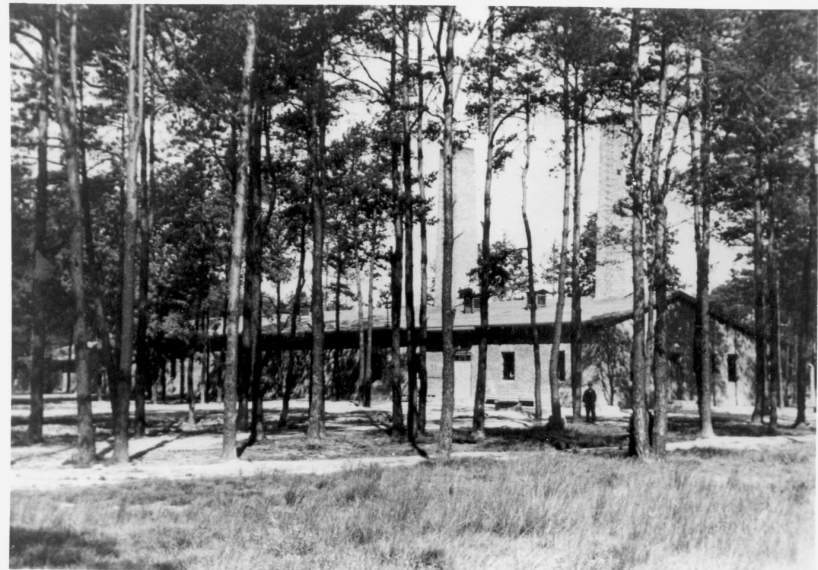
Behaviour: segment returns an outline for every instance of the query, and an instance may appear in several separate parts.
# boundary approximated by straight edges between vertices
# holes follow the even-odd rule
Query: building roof
[[[633,304],[632,294],[624,296],[599,298],[586,297],[582,301],[582,322],[586,325],[599,325],[614,324],[632,318]],[[526,326],[530,324],[530,314],[525,300],[510,300],[489,299],[489,326]],[[474,329],[480,326],[480,311],[475,308],[473,312],[464,312],[462,301],[456,305],[454,320],[454,330]],[[710,311],[711,317],[752,337],[753,331],[742,323],[736,321],[728,316],[716,306],[711,305]],[[555,299],[549,295],[547,307],[537,307],[536,317],[538,325],[550,325],[555,321],[556,305]],[[358,308],[340,310],[340,330],[355,330],[359,328]],[[442,316],[440,307],[431,304],[427,306],[429,330],[441,329]],[[373,328],[389,327],[389,307],[377,307],[373,312]],[[682,302],[689,305],[695,305],[695,297],[681,290],[670,292],[668,299],[668,303]],[[335,331],[335,310],[328,310],[324,312],[325,332]],[[299,317],[297,332],[309,332],[311,328],[311,320],[309,315]],[[566,297],[562,318],[563,325],[567,325],[571,320],[571,297]],[[286,334],[289,330],[289,314],[283,317],[282,332]],[[264,333],[275,333],[275,326],[272,322],[263,327]],[[405,312],[401,311],[401,328],[405,327]],[[416,308],[415,316],[417,325],[418,312]],[[365,326],[367,317],[365,310],[364,321]]]
[[[612,320],[617,321],[629,318],[632,311],[632,300],[630,296],[597,299],[593,298],[583,299],[582,317],[583,323]],[[530,315],[525,300],[509,300],[489,299],[489,321],[492,326],[500,326],[529,325]],[[480,322],[479,310],[464,313],[463,302],[456,304],[454,329],[470,329],[478,327]],[[359,325],[358,308],[339,311],[340,330],[357,329]],[[556,304],[549,303],[547,307],[538,307],[536,314],[538,324],[549,324],[555,321]],[[377,307],[373,312],[373,328],[389,327],[389,307]],[[439,307],[429,304],[427,308],[428,312],[428,329],[441,329],[442,314]],[[326,331],[335,331],[335,310],[327,310],[324,315]],[[297,328],[299,332],[310,330],[310,316],[300,316]],[[571,320],[570,309],[571,298],[567,296],[562,319],[565,324]],[[264,327],[264,332],[275,332],[273,323]],[[285,319],[282,332],[289,330],[289,319]],[[405,327],[405,311],[401,313],[401,327]],[[365,311],[363,324],[366,324],[367,316]]]
[[[626,321],[632,318],[632,295],[618,297],[596,298],[584,298],[582,305],[582,321],[584,326],[603,327]],[[493,331],[506,331],[498,334],[514,334],[530,326],[530,315],[524,300],[505,300],[491,299],[489,303],[489,324]],[[463,312],[463,302],[456,304],[454,327],[454,332],[467,340],[479,327],[480,315],[477,309],[472,312]],[[340,329],[343,335],[354,334],[359,328],[358,308],[340,310]],[[734,320],[716,306],[711,306],[710,314],[713,319],[749,336],[753,335],[752,328]],[[553,298],[549,297],[549,306],[537,308],[536,314],[538,327],[553,326],[556,308]],[[428,305],[428,328],[431,342],[433,335],[440,336],[441,322],[441,312],[439,307]],[[388,335],[388,307],[377,307],[373,314],[373,327]],[[690,307],[695,307],[695,297],[682,291],[672,291],[668,297],[669,304],[682,303]],[[297,338],[308,338],[311,328],[311,319],[309,315],[300,315],[297,325]],[[68,361],[68,345],[52,349],[50,355],[51,361]],[[325,332],[331,333],[335,331],[335,310],[324,311],[325,322]],[[275,319],[264,318],[261,331],[266,335],[277,336]],[[570,298],[566,298],[563,314],[563,327],[570,328],[571,319]],[[285,312],[282,316],[282,335],[288,338],[290,329],[289,314]],[[219,325],[213,325],[211,335],[217,339],[222,336]],[[405,314],[401,314],[401,325],[403,329]],[[364,325],[367,317],[365,313]]]
[[[632,299],[628,297],[613,297],[611,298],[584,298],[582,304],[582,322],[588,322],[604,318],[621,316],[627,318],[632,311]],[[502,326],[517,325],[528,325],[530,321],[530,313],[525,300],[489,300],[489,324]],[[456,308],[454,328],[474,328],[480,325],[480,313],[476,308],[473,313],[463,312],[462,303]],[[556,321],[556,303],[553,302],[544,307],[538,307],[536,313],[537,324],[550,324]],[[429,310],[428,328],[441,328],[442,312],[438,310]],[[567,322],[571,320],[571,297],[566,297],[565,303],[562,314],[562,321]]]

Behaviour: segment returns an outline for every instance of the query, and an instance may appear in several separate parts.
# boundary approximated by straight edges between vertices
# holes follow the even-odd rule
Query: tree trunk
[[[487,48],[487,57],[488,81],[486,98],[487,110],[486,128],[487,142],[483,207],[482,237],[479,269],[480,303],[480,335],[479,339],[477,379],[475,388],[472,433],[475,440],[485,439],[485,399],[489,316],[488,312],[489,290],[490,227],[491,221],[491,189],[494,153],[494,94],[493,90],[494,60],[494,8],[490,6],[487,24],[488,43]]]
[[[575,122],[573,130],[574,182],[571,269],[571,385],[572,395],[572,418],[575,422],[579,420],[582,409],[582,341],[581,288],[580,267],[581,209],[581,185],[585,154],[584,145],[581,155],[579,145],[579,133],[584,120],[581,109],[574,109]],[[579,81],[575,70],[575,85]]]
[[[76,85],[75,91],[79,93],[79,100],[80,106],[76,115],[77,119],[76,128],[77,137],[79,180],[83,214],[83,219],[86,277],[85,292],[86,298],[90,297],[93,313],[93,317],[90,321],[92,331],[86,334],[97,335],[101,342],[103,358],[105,362],[109,391],[111,395],[115,395],[115,387],[118,374],[118,354],[111,344],[108,323],[102,298],[102,287],[96,283],[102,283],[101,271],[97,262],[96,249],[93,237],[92,218],[88,188],[86,183],[87,179],[87,173],[85,159],[85,152],[82,105],[83,101],[83,68],[80,64],[78,68],[79,76]],[[112,398],[112,415],[117,401]],[[124,120],[123,122],[123,137],[124,135]],[[123,142],[123,156],[125,151]]]
[[[191,425],[195,425],[196,421],[195,414],[195,400],[194,377],[193,370],[195,358],[195,352],[191,351],[188,358],[186,378],[187,380],[187,395],[188,411],[187,422]]]
[[[667,93],[666,60],[667,46],[663,39],[660,48],[660,65],[658,99],[657,105],[658,109],[652,142],[649,189],[652,202],[653,224],[653,290],[655,314],[652,338],[653,348],[651,362],[651,367],[653,372],[655,404],[655,418],[652,437],[654,453],[662,458],[666,453],[666,440],[668,403],[667,316],[667,278],[668,274],[667,257],[667,210],[664,203],[668,180],[667,175],[663,186],[659,185],[659,173],[661,161],[662,140],[667,109]],[[677,129],[675,127],[669,155],[672,155]]]
[[[245,333],[250,316],[246,316],[243,320],[244,325],[240,333],[239,366],[237,385],[237,412],[236,425],[238,431],[246,431],[249,427],[249,409],[248,405],[249,379],[250,369],[249,365],[250,353],[250,346],[249,331]],[[249,311],[249,306],[246,306],[250,298],[245,285],[244,300],[245,307],[243,313],[245,316]],[[245,272],[245,284],[248,276]]]
[[[324,159],[326,125],[323,118],[324,92],[324,61],[323,54],[315,79],[315,87],[319,93],[317,99],[322,108],[317,110],[314,104],[311,108],[312,136],[311,146],[314,175],[311,204],[313,232],[311,312],[312,320],[312,362],[311,393],[307,434],[308,440],[316,440],[325,437],[324,414],[324,318],[322,273],[324,266],[324,194],[325,182]],[[319,125],[319,111],[322,115]]]
[[[426,434],[426,405],[428,386],[428,380],[426,362],[428,278],[427,271],[428,265],[426,215],[424,210],[420,216],[420,282],[419,329],[417,367],[419,383],[418,391],[417,418],[417,430],[421,433]],[[425,184],[423,168],[423,114],[424,110],[422,42],[424,16],[421,15],[418,23],[417,36],[417,79],[418,101],[416,127],[417,167],[417,175],[420,198],[425,207]]]
[[[48,143],[48,110],[49,88],[48,46],[49,38],[47,28],[44,23],[40,30],[41,38],[41,50],[38,109],[37,176],[35,206],[34,241],[33,253],[34,257],[34,268],[31,291],[33,315],[33,324],[31,340],[31,350],[32,366],[30,380],[30,409],[28,429],[28,439],[30,443],[39,443],[43,441],[42,431],[44,404],[44,391],[47,375],[46,347],[48,330],[47,321],[47,284],[50,277],[52,263],[46,250],[47,221],[48,217],[48,165],[47,161]]]
[[[228,315],[228,299],[225,295],[221,313],[221,334],[225,335],[225,341],[224,346],[217,354],[218,361],[217,368],[216,393],[216,399],[218,403],[223,403],[223,398],[225,374],[226,357],[227,339],[226,335]],[[231,195],[235,196],[235,190]]]
[[[102,284],[101,272],[97,261],[91,221],[90,202],[87,189],[82,183],[80,189],[83,213],[84,241],[86,257],[86,264],[88,275],[87,296],[91,297],[90,301],[92,306],[93,314],[93,322],[101,343],[101,351],[105,364],[113,414],[113,409],[116,403],[115,392],[116,380],[118,373],[118,362],[116,357],[115,350],[110,341],[111,334],[102,298],[101,286],[96,284]]]
[[[306,232],[305,225],[302,225],[300,230],[299,253],[299,260],[296,287],[291,308],[290,319],[290,338],[294,338],[297,331],[297,324],[301,308],[301,296],[305,280],[306,238]],[[294,355],[295,351],[291,349],[289,352],[282,399],[282,407],[279,418],[278,427],[282,428],[286,427],[288,419],[290,397],[295,386],[295,360]]]
[[[250,163],[251,186],[253,190],[252,198],[255,215],[250,218],[253,227],[253,237],[248,254],[248,279],[252,282],[251,293],[250,331],[249,374],[249,396],[252,401],[252,409],[250,421],[250,440],[254,442],[264,438],[263,411],[263,388],[261,384],[262,361],[261,346],[262,306],[262,263],[264,242],[263,237],[266,226],[261,205],[262,184],[261,175],[261,109],[256,101],[254,116]],[[275,196],[271,196],[270,213],[274,207]]]
[[[537,308],[536,301],[536,293],[534,287],[534,276],[533,249],[531,231],[527,213],[527,195],[528,187],[527,180],[530,164],[531,137],[530,128],[531,117],[530,96],[526,94],[525,117],[525,131],[524,152],[525,160],[521,175],[522,193],[521,211],[526,237],[527,269],[528,303],[531,332],[531,340],[534,362],[534,419],[540,422],[542,418],[542,369],[536,313]]]
[[[356,383],[355,398],[357,402],[362,403],[363,399],[362,396],[364,387],[366,380],[366,326],[364,318],[364,306],[362,276],[362,263],[360,259],[360,253],[356,246],[355,259],[355,271],[357,290],[358,320],[358,378]]]
[[[452,305],[452,262],[454,237],[453,218],[453,97],[452,88],[454,68],[455,8],[451,6],[441,8],[441,19],[440,26],[446,26],[446,47],[444,59],[440,64],[442,78],[444,119],[443,134],[443,249],[441,310],[442,330],[442,387],[439,450],[446,458],[450,457],[452,444],[454,407],[454,357],[453,334],[454,312]]]
[[[755,367],[755,385],[754,408],[750,422],[761,425],[765,413],[767,364],[766,351],[767,339],[765,323],[766,319],[766,299],[764,281],[763,226],[761,181],[760,178],[756,181],[759,186],[756,191],[753,220],[754,224],[754,240],[753,245],[754,309],[755,351],[756,358]]]
[[[401,138],[397,115],[398,107],[396,88],[397,60],[397,8],[392,6],[392,16],[393,32],[391,45],[389,96],[390,160],[391,183],[393,203],[392,208],[392,220],[395,243],[390,258],[390,304],[391,345],[392,437],[399,437],[404,430],[401,386],[402,374],[400,340],[400,323],[402,288],[403,258],[403,219],[401,199]]]
[[[239,166],[238,180],[234,197],[233,218],[233,226],[231,236],[231,253],[228,282],[228,316],[225,333],[226,341],[226,352],[224,378],[224,422],[221,458],[225,460],[236,459],[236,408],[239,342],[238,325],[242,305],[241,284],[241,270],[244,257],[245,223],[247,206],[246,197],[248,182],[249,144],[251,124],[251,84],[256,44],[256,16],[254,8],[249,8],[246,20],[246,47],[243,63],[241,100],[242,124],[237,153]]]
[[[153,93],[153,84],[151,81],[151,108],[149,122],[149,136],[147,136],[143,125],[141,140],[142,154],[141,158],[142,174],[140,198],[139,241],[140,245],[139,262],[139,293],[138,297],[136,343],[137,361],[137,368],[134,423],[136,436],[144,436],[146,430],[145,391],[150,386],[153,367],[147,333],[149,315],[148,310],[150,246],[152,219],[151,206],[154,178],[154,164],[155,160],[154,145],[155,97]]]
[[[160,376],[160,380],[161,400],[163,404],[166,403],[167,383],[167,375],[166,370],[167,364],[166,360],[163,356],[161,360]]]
[[[334,328],[337,337],[340,330],[340,308],[341,286],[341,278],[343,270],[343,266],[340,252],[337,260],[335,289]],[[336,346],[333,350],[333,399],[337,402],[343,390],[343,383],[341,379],[341,367],[340,362],[341,350],[340,346]]]
[[[101,287],[95,284],[102,283],[101,272],[97,262],[95,245],[93,237],[92,218],[87,180],[83,119],[84,115],[82,111],[83,101],[83,68],[80,64],[78,81],[79,105],[76,130],[79,159],[79,180],[83,214],[82,218],[84,238],[86,278],[86,298],[90,297],[92,316],[89,321],[90,335],[94,335],[101,340],[101,353],[105,364],[107,385],[109,396],[115,395],[116,380],[118,373],[118,363],[114,348],[111,344],[108,323],[102,298]],[[117,401],[112,397],[111,402],[113,415]],[[88,382],[94,382],[92,377]],[[123,146],[123,156],[125,151]]]
[[[567,247],[569,231],[569,209],[571,201],[571,134],[572,130],[569,109],[569,97],[570,93],[567,60],[563,68],[563,84],[562,103],[563,125],[563,163],[564,173],[563,214],[557,296],[554,323],[554,329],[549,366],[549,376],[551,411],[551,415],[548,422],[550,427],[557,430],[562,430],[564,426],[564,421],[561,414],[561,408],[559,392],[559,359],[562,331],[562,322],[565,299],[565,286],[567,267]]]
[[[119,371],[117,381],[115,414],[113,420],[114,430],[114,460],[119,463],[128,462],[128,420],[131,385],[131,370],[133,358],[134,303],[136,282],[135,265],[136,234],[138,220],[137,197],[137,175],[139,147],[143,118],[143,29],[144,8],[132,5],[130,20],[130,49],[128,83],[128,143],[126,159],[125,208],[123,219],[121,305],[119,355]]]
[[[200,346],[201,350],[200,355],[200,370],[198,386],[199,388],[199,401],[200,405],[206,404],[206,396],[208,384],[208,323],[209,319],[208,314],[208,310],[206,307],[200,318]]]
[[[402,136],[403,180],[405,203],[404,233],[405,241],[405,305],[407,352],[408,391],[407,428],[409,441],[416,441],[418,419],[417,414],[417,386],[418,382],[415,325],[414,272],[414,254],[413,231],[414,226],[411,161],[411,131],[409,111],[410,106],[409,95],[410,70],[409,59],[409,10],[404,5],[402,24],[402,82],[401,86],[402,112]]]
[[[225,371],[227,360],[227,354],[226,350],[221,350],[218,357],[220,362],[218,379],[216,389],[216,399],[217,403],[224,403],[224,389]],[[222,330],[226,330],[226,326],[225,328]],[[225,349],[226,347],[226,341],[225,343]]]
[[[145,257],[146,261],[146,275],[150,268],[150,238],[153,226],[153,204],[156,188],[155,178],[156,166],[155,125],[156,107],[155,82],[152,78],[150,84],[151,110],[149,128],[148,149],[148,187],[146,199],[146,208],[148,253]],[[156,355],[152,347],[148,347],[146,351],[150,359],[149,374],[146,385],[150,388],[153,402],[156,403],[155,380],[156,364],[153,359]],[[147,275],[144,280],[146,293],[145,298],[147,303],[149,287],[149,278]],[[152,43],[152,62],[155,62],[155,43]]]
[[[255,405],[254,397],[257,391],[254,383],[257,379],[256,370],[259,360],[257,352],[260,322],[261,274],[261,228],[262,224],[260,154],[261,148],[259,111],[259,104],[257,100],[252,103],[251,118],[251,131],[249,145],[249,173],[247,211],[246,262],[243,313],[244,319],[241,337],[243,359],[240,364],[239,409],[237,421],[237,429],[253,431],[254,427],[250,415],[250,401]],[[251,442],[256,440],[251,432]]]
[[[76,92],[77,94],[77,17],[76,8],[70,8],[69,53],[70,88],[65,101],[63,95],[60,59],[62,49],[60,23],[62,8],[56,7],[55,32],[52,43],[55,110],[59,121],[63,141],[67,183],[71,199],[73,216],[70,241],[71,261],[71,276],[74,298],[75,320],[73,330],[73,345],[76,379],[76,391],[78,411],[78,432],[76,460],[78,466],[88,466],[95,458],[95,438],[92,414],[92,401],[89,376],[83,259],[83,207],[78,175]]]
[[[654,318],[654,312],[656,304],[656,295],[653,280],[653,252],[648,249],[645,261],[645,271],[647,292],[646,307],[646,331],[645,335],[646,365],[647,382],[646,389],[646,393],[649,397],[651,391],[654,386],[654,331],[655,327]],[[653,220],[651,219],[646,227],[644,240],[645,244],[651,244],[655,241],[653,233]],[[650,197],[646,197],[645,216],[647,218],[651,217],[651,206]]]
[[[806,406],[807,390],[810,389],[811,381],[809,369],[810,364],[815,365],[816,327],[818,320],[816,313],[818,302],[816,260],[818,253],[818,196],[818,150],[816,146],[818,139],[818,109],[814,98],[812,104],[812,129],[813,139],[810,149],[810,178],[808,243],[805,254],[802,272],[802,290],[807,293],[803,298],[804,302],[800,319],[801,329],[798,340],[799,344],[797,370],[796,402],[797,414],[793,427],[808,425],[806,418]]]
[[[699,392],[700,430],[701,437],[713,437],[711,410],[711,393],[712,389],[711,370],[711,339],[709,309],[709,259],[710,237],[710,187],[709,172],[711,128],[710,111],[709,57],[706,53],[702,58],[701,140],[699,170],[694,192],[694,227],[697,263],[696,310],[694,333],[694,367]]]
[[[205,311],[205,326],[204,331],[205,333],[204,348],[203,391],[201,403],[204,404],[209,400],[209,393],[211,382],[210,373],[211,375],[211,357],[210,338],[211,334],[210,319],[210,309],[208,305]]]
[[[68,357],[68,361],[70,362],[74,361],[75,356],[74,352],[73,339],[74,331],[72,326],[71,334],[69,336]],[[70,394],[71,390],[71,372],[67,370],[66,375],[66,387],[65,392]]]
[[[655,226],[654,249],[657,258],[654,270],[655,303],[656,317],[654,325],[653,344],[654,342],[653,361],[655,396],[655,418],[653,436],[653,451],[660,456],[664,456],[666,451],[666,441],[668,402],[667,318],[667,272],[666,268],[667,250],[667,210],[662,202],[654,205]]]
[[[206,349],[203,348],[200,358],[200,372],[198,385],[199,391],[199,404],[203,406],[207,401],[207,394],[208,384],[207,380]]]
[[[642,183],[643,159],[641,146],[642,129],[639,55],[641,10],[635,9],[633,13],[629,46],[630,60],[630,90],[632,109],[630,124],[631,154],[629,168],[632,217],[631,239],[632,245],[633,291],[633,334],[631,350],[631,375],[633,410],[633,453],[638,457],[645,457],[649,453],[648,430],[648,419],[646,405],[645,318],[644,287],[643,220],[643,192]]]
[[[711,413],[711,363],[710,340],[708,284],[709,247],[708,240],[705,236],[709,235],[709,224],[704,221],[707,216],[702,205],[694,205],[694,221],[697,255],[697,288],[696,311],[694,329],[694,364],[698,393],[698,404],[700,416],[700,431],[702,437],[713,437]]]
[[[366,369],[363,399],[365,407],[371,407],[372,366],[373,344],[372,334],[373,336],[374,316],[373,312],[374,306],[373,300],[374,288],[374,251],[369,260],[368,307],[366,359],[365,363]],[[373,235],[374,233],[374,221],[373,223]]]
[[[113,312],[113,335],[115,342],[113,346],[114,352],[113,357],[116,365],[115,374],[111,377],[110,384],[112,415],[113,424],[118,414],[117,409],[118,403],[117,390],[120,375],[119,368],[121,345],[121,309],[122,297],[121,299],[124,265],[124,219],[126,208],[126,188],[124,183],[119,185],[119,195],[117,217],[118,222],[114,230],[112,237],[118,248],[118,256],[117,275],[115,281],[119,286],[114,293],[115,297],[112,304],[115,308]],[[122,161],[127,162],[128,147],[127,132],[127,113],[122,113],[121,126],[120,146]],[[94,284],[89,284],[92,288]]]
[[[246,431],[249,427],[249,412],[248,401],[251,369],[250,364],[251,354],[253,280],[252,275],[255,269],[250,267],[249,257],[252,247],[255,215],[254,204],[254,190],[252,180],[248,183],[247,194],[247,209],[244,281],[242,315],[242,325],[240,335],[240,340],[237,387],[237,416],[236,423],[238,431]],[[250,145],[252,146],[252,134]],[[252,148],[250,153],[252,157]]]
[[[779,310],[779,281],[778,256],[776,236],[776,226],[775,197],[773,191],[772,184],[768,182],[768,216],[767,269],[769,304],[769,372],[770,376],[769,393],[769,429],[771,433],[775,433],[778,427],[778,410],[780,393],[781,373],[780,317]]]

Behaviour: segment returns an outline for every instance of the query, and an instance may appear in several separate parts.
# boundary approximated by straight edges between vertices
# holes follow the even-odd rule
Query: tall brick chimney
[[[628,151],[627,139],[619,126],[604,126],[600,133],[600,153],[598,191],[598,235],[595,298],[622,297],[632,293],[632,265],[628,242],[630,235],[629,217],[617,213],[617,205],[627,198],[626,176]]]
[[[476,266],[479,245],[481,237],[481,214],[478,189],[475,184],[475,167],[474,150],[470,148],[463,148],[455,152],[453,159],[453,198],[454,202],[453,223],[454,234],[452,280],[452,296],[454,305],[458,303],[457,293],[459,289],[469,286],[468,271]],[[443,203],[442,184],[443,176],[441,171],[437,177],[436,214],[438,221],[436,250],[432,277],[434,281],[432,295],[436,306],[440,306],[442,295],[441,281],[442,277],[443,243],[442,244]],[[440,164],[443,164],[442,152]]]

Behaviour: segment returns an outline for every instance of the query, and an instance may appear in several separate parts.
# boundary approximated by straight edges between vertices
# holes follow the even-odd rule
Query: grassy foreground
[[[814,449],[802,446],[773,452],[676,453],[666,461],[641,464],[627,460],[545,450],[525,458],[501,462],[470,460],[391,470],[375,468],[323,476],[268,475],[242,479],[140,482],[125,486],[46,493],[14,492],[11,498],[11,567],[187,568],[683,568],[812,568],[814,552]]]

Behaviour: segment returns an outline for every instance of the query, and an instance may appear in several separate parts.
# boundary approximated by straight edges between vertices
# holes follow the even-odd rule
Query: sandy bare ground
[[[435,459],[435,442],[431,436],[416,446],[393,441],[387,433],[391,402],[379,402],[371,408],[362,408],[350,402],[326,402],[328,439],[320,444],[307,444],[304,437],[307,401],[295,400],[291,407],[291,425],[286,430],[277,430],[275,424],[280,408],[280,401],[264,402],[270,436],[246,450],[239,461],[219,461],[221,446],[221,404],[196,405],[197,423],[188,425],[186,404],[147,405],[150,428],[147,436],[130,440],[131,463],[124,465],[111,465],[110,408],[108,402],[94,402],[94,413],[97,420],[97,452],[100,462],[87,469],[76,469],[72,464],[75,429],[75,403],[69,398],[51,397],[46,404],[45,444],[25,445],[24,437],[28,407],[23,398],[14,401],[12,408],[12,442],[10,468],[7,479],[12,490],[61,488],[123,483],[144,479],[178,479],[252,476],[263,473],[324,474],[376,464],[385,467],[409,466]],[[783,430],[781,435],[769,436],[745,427],[748,410],[716,411],[727,435],[707,440],[695,439],[695,411],[679,408],[671,419],[679,428],[676,440],[668,444],[668,450],[712,449],[717,450],[762,450],[792,446],[815,445],[815,429]],[[541,450],[546,443],[529,436],[539,426],[525,409],[494,410],[489,406],[487,410],[487,442],[477,445],[460,437],[454,445],[453,458],[484,457],[488,459],[506,459]],[[622,448],[626,439],[627,414],[615,408],[601,408],[597,424],[576,423],[571,429],[588,438],[589,447]],[[455,428],[465,433],[471,425],[470,409],[456,409]],[[436,433],[439,408],[431,404],[429,433]],[[789,425],[794,417],[794,410],[784,409],[780,425]],[[246,441],[248,435],[240,432],[239,443]],[[810,424],[814,425],[814,414],[809,415]]]

